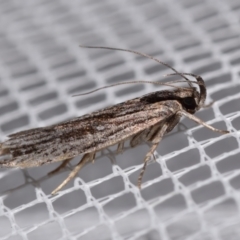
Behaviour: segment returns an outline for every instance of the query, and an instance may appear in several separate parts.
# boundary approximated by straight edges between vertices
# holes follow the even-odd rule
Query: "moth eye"
[[[196,107],[196,103],[194,99],[195,98],[189,97],[185,97],[187,98],[183,98],[183,104],[188,108],[195,108]]]

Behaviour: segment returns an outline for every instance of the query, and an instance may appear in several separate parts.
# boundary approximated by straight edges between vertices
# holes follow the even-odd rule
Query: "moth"
[[[203,107],[207,94],[205,83],[201,76],[187,73],[180,73],[167,64],[149,55],[130,50],[116,48],[104,47],[81,46],[81,47],[110,49],[131,52],[151,59],[175,71],[171,75],[178,75],[184,78],[190,87],[179,87],[170,84],[178,81],[162,84],[175,87],[175,90],[166,90],[158,91],[105,108],[86,115],[81,116],[65,122],[50,126],[22,131],[9,135],[7,140],[0,144],[0,167],[15,167],[24,168],[35,167],[54,162],[63,162],[52,173],[56,173],[66,166],[74,157],[83,154],[81,159],[68,176],[51,194],[55,194],[67,184],[73,178],[86,163],[94,161],[95,153],[113,145],[117,145],[117,152],[122,152],[125,140],[130,140],[131,147],[135,147],[142,141],[149,143],[151,147],[145,156],[143,166],[138,179],[138,186],[140,187],[147,164],[163,137],[173,129],[179,122],[181,117],[184,116],[213,131],[223,134],[229,133],[228,131],[217,129],[193,115],[197,111]],[[187,76],[195,77],[196,81],[190,81]],[[198,84],[199,90],[191,84]]]

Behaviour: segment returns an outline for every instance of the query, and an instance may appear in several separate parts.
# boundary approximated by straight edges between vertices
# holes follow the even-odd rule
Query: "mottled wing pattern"
[[[92,113],[92,114],[85,115],[66,122],[47,127],[32,129],[10,135],[8,140],[0,144],[0,166],[9,167],[27,167],[38,166],[50,162],[60,161],[71,158],[83,153],[95,152],[112,145],[119,143],[152,126],[162,121],[165,121],[174,115],[177,111],[181,109],[181,104],[177,101],[162,101],[154,103],[146,103],[140,98],[136,98]]]

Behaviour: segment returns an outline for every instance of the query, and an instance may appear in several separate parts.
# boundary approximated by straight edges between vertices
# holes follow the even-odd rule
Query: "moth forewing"
[[[157,102],[149,104],[138,98],[86,115],[66,122],[43,128],[38,128],[17,133],[9,136],[8,140],[2,143],[0,152],[1,156],[0,163],[2,167],[30,167],[39,166],[46,163],[61,161],[66,159],[73,158],[81,154],[95,152],[115,144],[119,143],[152,126],[172,116],[177,108],[179,109],[182,106],[176,101],[168,102],[170,101]],[[4,160],[4,155],[8,156],[8,159]],[[9,160],[9,155],[12,158]]]
[[[197,111],[203,106],[206,98],[206,88],[202,78],[193,74],[180,73],[168,65],[148,55],[135,52],[133,52],[152,59],[170,68],[175,72],[171,75],[179,75],[184,78],[189,85],[189,88],[184,88],[176,87],[178,90],[171,90],[159,91],[112,106],[71,120],[66,122],[46,127],[27,130],[10,135],[8,140],[0,144],[0,167],[18,167],[23,168],[39,166],[47,163],[63,161],[60,166],[50,173],[55,173],[62,169],[72,159],[78,155],[83,154],[82,158],[69,175],[52,193],[53,195],[57,192],[71,180],[85,164],[94,160],[96,152],[113,145],[118,144],[117,152],[121,152],[125,141],[130,139],[130,144],[133,148],[142,141],[148,142],[152,145],[144,160],[144,164],[138,180],[138,185],[140,188],[143,175],[148,162],[164,135],[172,130],[179,122],[181,116],[185,116],[210,129],[222,133],[229,133],[227,131],[216,129],[201,120],[193,115]],[[186,78],[187,74],[196,78],[200,91],[199,93],[196,88],[192,87],[192,82]],[[123,51],[129,51],[131,50],[116,49]]]

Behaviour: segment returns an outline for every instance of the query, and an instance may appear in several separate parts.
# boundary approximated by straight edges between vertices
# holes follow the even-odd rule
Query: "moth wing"
[[[75,157],[84,153],[95,152],[123,141],[148,128],[162,121],[165,121],[176,113],[181,106],[177,101],[172,101],[160,102],[149,104],[142,103],[138,98],[95,112],[91,114],[82,116],[69,121],[48,127],[31,129],[10,135],[8,140],[0,144],[0,166],[9,167],[27,167],[38,166],[47,163],[60,161]]]

